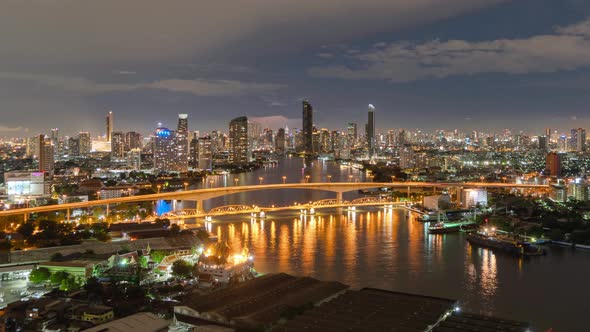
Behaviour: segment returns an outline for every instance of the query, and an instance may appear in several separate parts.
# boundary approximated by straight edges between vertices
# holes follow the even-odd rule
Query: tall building
[[[177,171],[182,172],[186,172],[188,169],[188,163],[190,148],[189,143],[188,118],[188,114],[179,114],[178,125],[177,130],[175,134],[175,138],[176,142],[175,147],[176,153]]]
[[[374,156],[376,144],[375,137],[375,108],[372,104],[368,104],[368,120],[366,133],[367,144],[369,156],[370,157]]]
[[[586,147],[586,134],[585,130],[581,128],[576,128],[578,129],[571,129],[570,146],[571,151],[581,152],[585,151]]]
[[[551,129],[549,128],[545,128],[545,138],[546,136],[549,143],[551,140]]]
[[[142,141],[141,134],[136,132],[130,131],[132,132],[127,132],[125,135],[125,150],[128,151],[134,149],[141,149],[142,145]]]
[[[80,142],[79,138],[75,137],[72,137],[68,138],[67,150],[66,154],[70,157],[76,157],[80,155]]]
[[[248,120],[246,116],[242,116],[231,120],[229,126],[229,162],[235,164],[241,164],[250,162],[250,154],[251,156],[248,132]]]
[[[314,154],[313,147],[313,110],[312,106],[308,101],[304,100],[302,103],[303,108],[302,113],[302,128],[303,142],[302,151],[307,154]]]
[[[139,148],[135,148],[130,150],[126,153],[126,158],[127,166],[132,169],[137,170],[141,169],[141,151]]]
[[[51,144],[53,145],[54,155],[54,159],[57,159],[60,153],[59,152],[59,130],[58,128],[54,128],[52,129],[51,130]]]
[[[560,177],[561,175],[561,154],[555,153],[556,152],[551,152],[546,155],[546,169],[549,175],[553,177]]]
[[[39,172],[47,172],[49,173],[53,171],[54,167],[54,157],[53,146],[50,139],[48,139],[42,134],[38,136],[38,145],[39,149],[38,160]]]
[[[212,141],[210,136],[206,136],[198,139],[198,168],[205,170],[212,170],[212,156],[211,141]]]
[[[111,111],[110,110],[106,116],[106,140],[109,142],[111,142],[112,138],[112,134],[114,126],[113,112]]]
[[[79,155],[84,156],[86,156],[90,154],[92,145],[91,140],[90,134],[87,132],[80,132],[78,135],[79,151]]]
[[[538,146],[539,150],[546,151],[548,150],[548,138],[545,136],[539,136],[538,139]]]
[[[154,169],[158,171],[172,171],[174,167],[173,166],[176,149],[175,148],[175,144],[174,133],[165,127],[159,126],[155,132],[153,157],[154,161]]]
[[[285,150],[285,129],[283,128],[279,128],[276,135],[275,142],[275,148],[277,152],[284,152]]]
[[[119,160],[123,160],[125,156],[125,146],[123,133],[119,131],[115,132],[113,132],[111,136],[111,159]]]
[[[411,145],[407,144],[404,144],[400,149],[399,153],[400,159],[400,168],[403,169],[413,168],[417,165],[416,164],[414,156],[414,151]]]

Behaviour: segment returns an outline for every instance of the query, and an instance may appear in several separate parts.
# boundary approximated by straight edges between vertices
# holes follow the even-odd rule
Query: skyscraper
[[[109,142],[111,142],[112,138],[112,134],[114,126],[113,119],[113,112],[111,111],[110,110],[106,116],[106,140]]]
[[[576,128],[578,129],[571,129],[570,148],[572,151],[581,152],[585,151],[586,146],[586,134],[585,130],[581,128]]]
[[[314,154],[313,147],[313,110],[312,105],[307,101],[305,99],[302,103],[303,107],[302,114],[302,120],[303,142],[302,151],[307,154]]]
[[[369,157],[373,157],[375,150],[375,118],[374,111],[375,113],[375,108],[372,104],[368,104],[368,120],[366,133],[367,137],[367,145],[368,149]]]
[[[142,146],[141,138],[141,134],[136,132],[130,131],[132,132],[127,132],[125,135],[125,150],[128,151],[134,149],[140,149]]]
[[[275,148],[277,152],[284,152],[285,150],[285,129],[283,128],[279,128],[276,135],[275,142]]]
[[[211,136],[206,136],[198,139],[198,168],[205,170],[205,169],[210,170],[212,169],[212,157],[211,140]]]
[[[115,160],[120,160],[124,159],[125,155],[124,153],[125,151],[125,147],[123,133],[119,131],[112,133],[111,150],[111,158]]]
[[[546,155],[546,169],[549,175],[553,177],[557,177],[561,176],[561,154],[555,153],[556,152],[551,152]]]
[[[54,159],[57,159],[59,155],[59,130],[58,128],[55,128],[51,129],[51,144],[53,145],[54,155]]]
[[[91,151],[91,143],[90,134],[87,132],[80,132],[78,136],[79,151],[79,155],[83,156],[87,156]]]
[[[39,151],[38,160],[39,172],[52,172],[54,168],[54,157],[53,146],[50,140],[45,137],[46,136],[42,134],[38,136],[38,143]]]
[[[229,163],[239,164],[248,163],[250,160],[250,146],[248,138],[248,120],[246,116],[242,116],[234,119],[230,121],[229,128]]]
[[[189,137],[188,126],[188,114],[179,114],[177,132],[176,130],[175,138],[176,142],[175,146],[176,152],[176,161],[178,165],[177,170],[181,172],[186,172],[188,169],[188,162],[190,149],[188,135]]]
[[[158,171],[171,171],[173,168],[173,164],[175,155],[174,142],[175,144],[174,133],[165,127],[160,126],[155,130],[153,160],[154,158],[154,169]]]

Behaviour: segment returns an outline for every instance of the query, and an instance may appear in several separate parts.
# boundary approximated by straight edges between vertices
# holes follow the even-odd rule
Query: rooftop
[[[167,321],[162,319],[151,313],[142,312],[130,316],[93,327],[83,331],[88,332],[154,332],[167,331],[167,327],[171,324]]]
[[[433,325],[448,312],[454,308],[455,300],[396,292],[369,288],[358,291],[351,290],[296,317],[285,324],[275,327],[272,331],[279,332],[304,331],[308,332],[321,331],[391,331],[402,332],[425,331],[429,326]]]
[[[205,296],[194,295],[190,294],[181,302],[185,305],[199,312],[202,318],[206,318],[217,322],[230,323],[238,327],[256,327],[267,326],[277,321],[284,315],[291,310],[322,301],[348,288],[349,287],[338,282],[327,282],[307,277],[296,277],[282,273],[265,275],[235,287],[224,289]]]

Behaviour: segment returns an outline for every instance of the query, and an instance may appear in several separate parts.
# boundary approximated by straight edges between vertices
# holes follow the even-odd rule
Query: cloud
[[[286,126],[292,128],[296,127],[301,124],[301,119],[291,119],[285,116],[281,115],[269,115],[271,116],[255,117],[250,117],[249,120],[260,123],[263,128],[270,128],[272,129],[283,128]]]
[[[241,46],[243,51],[259,50],[248,41],[256,41],[266,49],[280,49],[289,46],[297,46],[400,28],[439,20],[496,4],[504,0],[346,0],[328,1],[306,0],[249,0],[247,6],[240,0],[201,1],[181,0],[105,0],[97,1],[57,0],[30,0],[26,1],[4,1],[0,13],[0,63],[9,64],[46,63],[78,63],[146,62],[172,58],[190,60],[196,56],[229,55],[226,47],[241,41],[248,40]],[[264,38],[274,38],[285,42],[266,44]]]
[[[556,29],[553,34],[540,35],[522,39],[502,39],[490,41],[473,42],[462,40],[452,40],[444,41],[434,40],[422,43],[406,41],[393,43],[356,54],[346,54],[342,56],[353,64],[310,68],[308,72],[311,76],[350,79],[385,79],[394,82],[403,82],[434,78],[441,78],[457,75],[472,75],[482,73],[506,73],[513,74],[536,73],[548,73],[590,66],[590,18],[578,24]]]
[[[168,79],[145,83],[100,83],[91,81],[85,78],[75,77],[66,77],[60,76],[5,72],[0,72],[0,79],[6,79],[32,81],[37,83],[56,88],[87,94],[99,94],[103,93],[131,91],[142,89],[153,89],[187,93],[198,96],[239,96],[253,94],[259,94],[272,92],[285,87],[285,85],[268,83],[261,83],[245,82],[230,80],[211,80],[197,79],[193,80],[173,79]]]
[[[0,124],[0,133],[9,133],[24,132],[28,132],[28,128],[25,128],[21,126],[13,127],[5,125]]]
[[[334,57],[334,54],[330,53],[319,53],[317,56],[321,58],[330,58]]]

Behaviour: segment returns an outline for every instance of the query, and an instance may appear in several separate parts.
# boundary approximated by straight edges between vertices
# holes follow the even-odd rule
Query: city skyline
[[[347,121],[361,123],[366,105],[375,104],[379,120],[377,131],[389,128],[449,128],[491,130],[506,128],[536,131],[550,124],[557,128],[589,127],[587,85],[590,5],[579,1],[466,1],[452,2],[424,0],[411,2],[372,0],[370,5],[344,1],[340,8],[302,3],[294,7],[296,14],[270,24],[259,18],[265,13],[278,16],[284,8],[261,0],[232,23],[222,5],[211,5],[210,18],[198,20],[183,13],[201,12],[176,3],[162,5],[187,27],[179,28],[163,23],[154,25],[156,13],[138,19],[136,30],[114,32],[106,22],[92,22],[94,38],[86,38],[79,48],[74,36],[89,27],[70,28],[76,24],[69,16],[92,17],[100,11],[115,12],[112,21],[124,23],[128,9],[114,7],[113,2],[103,2],[95,8],[72,7],[68,17],[63,17],[56,4],[45,4],[46,17],[28,21],[12,19],[31,13],[27,4],[10,4],[0,16],[8,28],[3,30],[5,45],[0,52],[1,109],[0,136],[29,136],[55,126],[71,136],[63,124],[93,132],[103,131],[99,120],[109,108],[117,114],[116,130],[151,131],[159,121],[174,126],[166,121],[180,112],[200,121],[197,129],[225,128],[227,120],[244,114],[276,128],[298,122],[301,100],[308,99],[314,105],[316,126],[341,129]],[[348,12],[355,12],[355,25],[348,27]],[[314,31],[309,19],[322,24],[322,31]],[[225,22],[223,31],[215,27],[219,21]],[[39,43],[22,43],[18,41],[40,39]],[[206,36],[197,32],[203,27],[210,32]],[[534,19],[522,20],[532,12]],[[59,19],[62,25],[51,24]],[[407,54],[407,62],[400,60]]]

